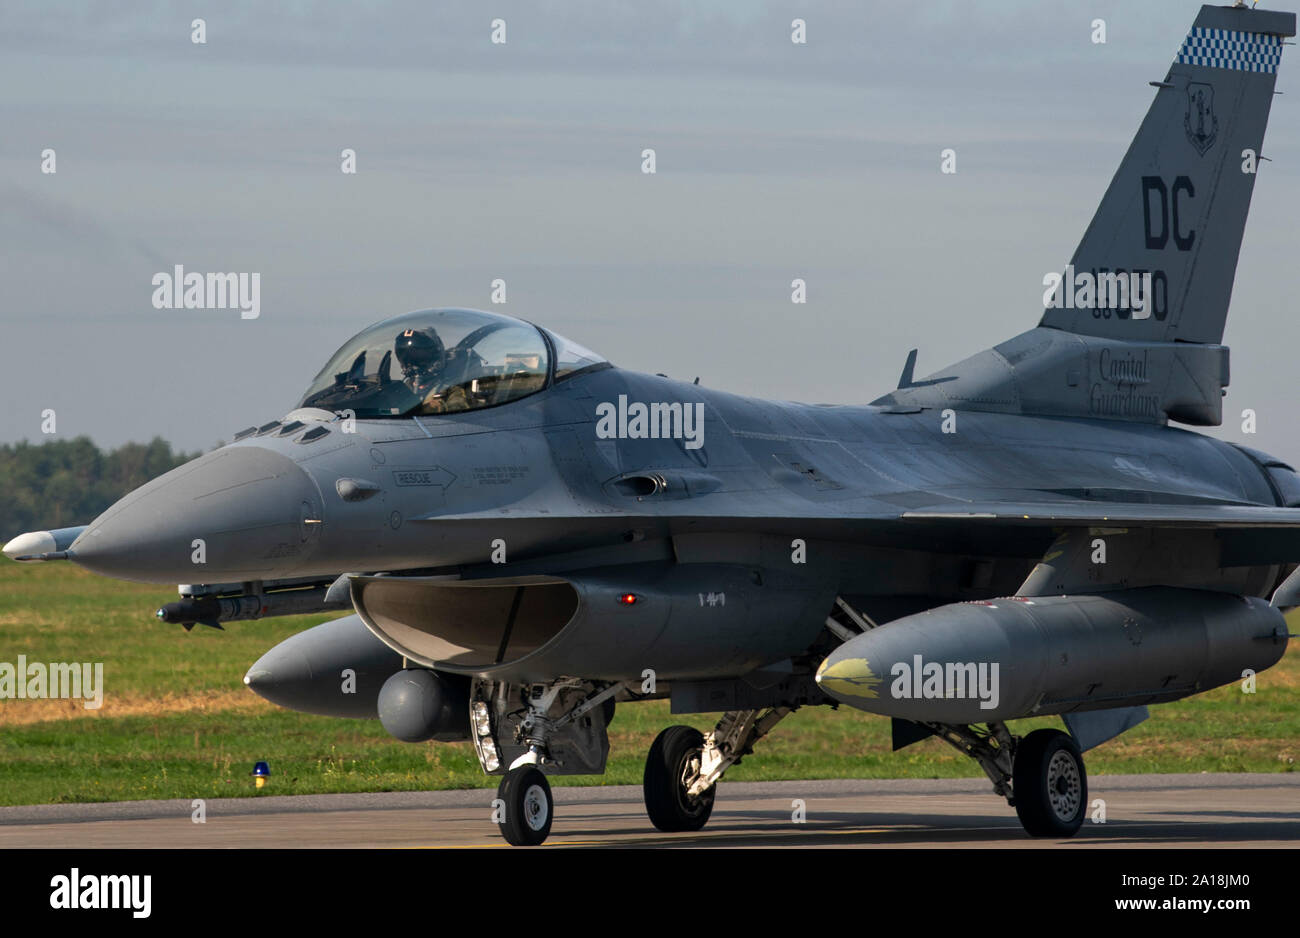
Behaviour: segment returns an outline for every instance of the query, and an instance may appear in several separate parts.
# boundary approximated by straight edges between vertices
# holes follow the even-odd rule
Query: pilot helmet
[[[395,354],[405,374],[426,370],[441,362],[444,354],[444,345],[433,329],[412,329],[408,328],[399,334],[395,341]]]

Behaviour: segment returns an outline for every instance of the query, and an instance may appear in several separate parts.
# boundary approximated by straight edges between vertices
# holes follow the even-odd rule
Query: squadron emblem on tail
[[[1214,90],[1212,85],[1202,82],[1190,82],[1187,88],[1187,108],[1184,119],[1184,126],[1188,140],[1202,157],[1214,146],[1217,139],[1219,126],[1218,118],[1214,111]]]

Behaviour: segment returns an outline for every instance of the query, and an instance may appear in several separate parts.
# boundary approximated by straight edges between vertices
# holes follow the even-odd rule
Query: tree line
[[[157,436],[150,443],[128,443],[106,452],[101,450],[87,436],[32,444],[26,441],[0,445],[0,543],[24,531],[45,530],[88,523],[124,495],[155,477],[202,454],[173,451],[171,445]]]

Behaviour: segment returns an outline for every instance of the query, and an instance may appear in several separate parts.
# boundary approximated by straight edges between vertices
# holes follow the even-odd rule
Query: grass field
[[[377,721],[337,720],[276,709],[244,688],[241,678],[251,663],[280,640],[329,617],[315,616],[230,624],[224,632],[199,627],[190,633],[152,618],[155,607],[176,597],[174,590],[102,580],[67,564],[22,565],[0,560],[0,662],[33,661],[104,662],[104,703],[99,711],[86,711],[80,701],[0,700],[0,804],[14,804],[255,795],[249,774],[256,760],[269,761],[273,774],[267,794],[441,789],[496,786],[481,773],[469,744],[404,744],[389,738]],[[1300,751],[1300,653],[1293,646],[1279,665],[1258,677],[1258,693],[1247,696],[1234,684],[1184,701],[1155,707],[1147,723],[1088,754],[1092,774],[1147,772],[1293,771]],[[980,776],[979,767],[937,739],[890,753],[888,720],[847,709],[809,708],[786,718],[747,761],[728,772],[729,780]],[[675,722],[710,728],[712,717],[671,717],[666,701],[621,706],[612,725],[609,767],[605,777],[556,778],[558,784],[639,784],[644,756],[657,731]],[[1014,732],[1059,722],[1046,719],[1015,723]]]

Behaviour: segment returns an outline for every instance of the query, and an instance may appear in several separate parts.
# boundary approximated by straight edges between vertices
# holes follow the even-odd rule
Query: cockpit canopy
[[[414,312],[375,324],[345,343],[316,376],[298,406],[353,411],[357,418],[396,417],[448,414],[495,406],[527,396],[582,370],[608,363],[591,351],[520,320],[498,314],[465,309],[433,309]]]

